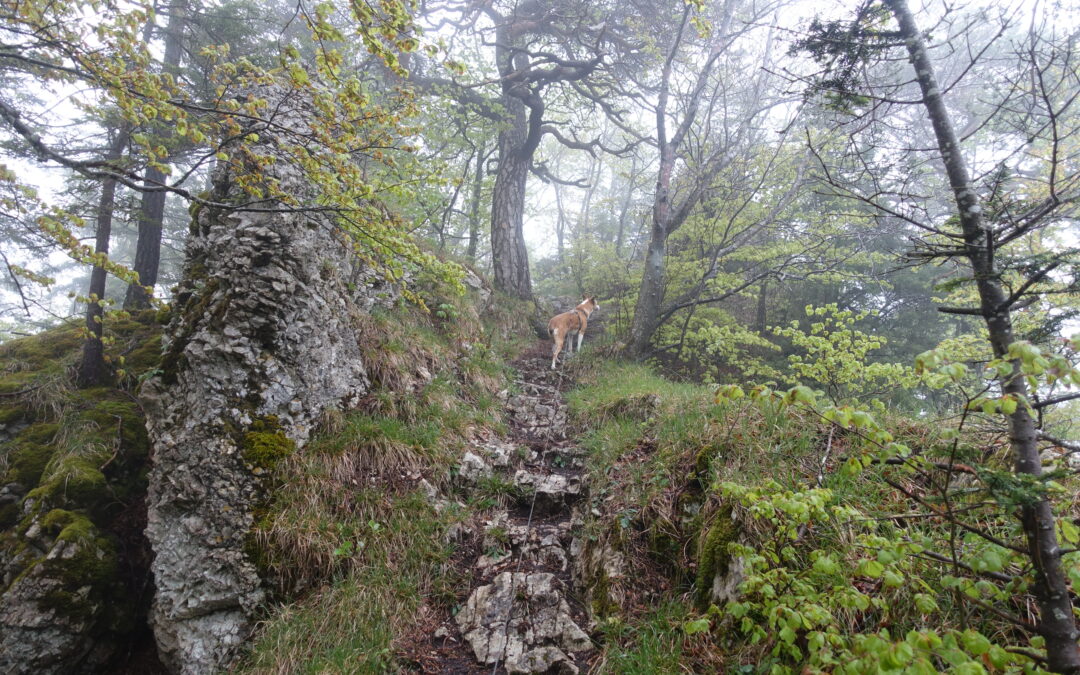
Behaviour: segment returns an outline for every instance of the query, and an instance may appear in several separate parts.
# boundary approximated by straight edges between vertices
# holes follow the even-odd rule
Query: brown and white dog
[[[569,338],[567,345],[567,354],[574,352],[574,337],[577,337],[577,351],[580,351],[583,338],[589,317],[593,311],[600,309],[594,297],[587,297],[572,310],[557,315],[550,320],[548,326],[548,331],[554,342],[553,347],[552,369],[556,369],[556,360],[567,338]]]

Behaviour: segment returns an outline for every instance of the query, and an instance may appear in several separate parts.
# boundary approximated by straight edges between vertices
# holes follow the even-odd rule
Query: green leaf
[[[989,652],[991,645],[990,640],[980,633],[973,630],[966,630],[962,635],[962,642],[965,650],[974,655],[978,656]]]
[[[939,607],[935,599],[930,595],[923,593],[916,594],[914,599],[916,607],[921,614],[930,614],[938,611]]]
[[[711,626],[708,618],[703,617],[698,619],[685,622],[683,625],[683,629],[686,635],[693,635],[708,632]]]
[[[1077,544],[1080,540],[1080,528],[1072,521],[1066,518],[1062,518],[1058,521],[1062,537],[1068,544]]]
[[[779,635],[781,640],[788,644],[793,644],[797,636],[794,630],[786,626],[780,630]]]
[[[1009,415],[1013,414],[1017,409],[1017,400],[1012,395],[1007,395],[1001,399],[1000,406],[1002,413]]]
[[[838,566],[836,562],[828,555],[821,555],[813,562],[813,569],[818,572],[825,574],[833,574],[837,572]]]
[[[881,576],[884,571],[884,566],[878,561],[869,559],[862,561],[858,568],[858,574],[872,578],[877,578]]]

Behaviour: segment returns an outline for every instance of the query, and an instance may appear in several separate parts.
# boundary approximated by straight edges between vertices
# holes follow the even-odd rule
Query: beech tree
[[[778,5],[746,7],[738,0],[729,0],[720,7],[718,16],[696,15],[694,3],[685,4],[664,47],[664,59],[655,81],[644,86],[655,96],[655,105],[650,105],[650,115],[655,121],[655,131],[647,136],[649,145],[656,147],[658,161],[648,246],[645,253],[644,269],[629,336],[628,353],[639,358],[647,354],[657,328],[678,309],[699,301],[699,295],[719,270],[715,255],[696,289],[677,299],[665,298],[665,262],[669,238],[709,196],[719,176],[742,153],[759,142],[765,116],[782,99],[769,93],[767,71],[762,67],[752,78],[743,79],[744,87],[737,87],[724,80],[732,73],[719,67],[737,41],[755,30],[757,21],[778,9]],[[771,59],[771,35],[767,35],[760,65],[766,67]],[[713,20],[711,29],[706,28],[705,18]],[[728,107],[739,110],[733,115]]]
[[[473,31],[486,47],[492,47],[494,71],[488,83],[498,88],[491,96],[484,91],[484,82],[469,82],[461,76],[449,78],[414,71],[411,80],[429,92],[447,94],[498,122],[496,172],[491,201],[491,239],[494,286],[522,299],[532,299],[532,283],[523,231],[527,183],[531,172],[548,181],[564,181],[533,160],[543,139],[549,137],[569,148],[591,152],[621,149],[605,148],[598,138],[582,140],[575,130],[567,130],[559,113],[552,113],[550,99],[577,95],[596,100],[602,97],[588,82],[624,66],[632,42],[625,19],[641,10],[634,2],[617,9],[595,0],[563,0],[552,4],[529,0],[522,2],[464,2],[426,8],[433,15],[438,8],[457,13],[461,17],[451,22],[461,31]],[[463,73],[463,63],[455,62]]]
[[[957,134],[954,112],[946,99],[961,77],[977,67],[989,46],[968,45],[968,53],[976,56],[953,82],[939,82],[927,38],[904,0],[864,2],[852,22],[815,23],[810,38],[801,44],[829,68],[814,84],[839,108],[854,114],[855,125],[872,132],[885,105],[919,106],[930,124],[940,178],[951,194],[952,207],[936,216],[904,180],[879,168],[875,191],[868,194],[852,187],[841,174],[823,165],[828,183],[914,229],[912,256],[923,260],[963,262],[969,272],[960,278],[975,306],[941,306],[938,311],[981,318],[995,366],[998,399],[985,399],[984,409],[999,412],[1005,419],[1015,482],[997,489],[1010,491],[1024,543],[1015,549],[1025,553],[1034,579],[1029,589],[1040,610],[1033,630],[1045,639],[1047,668],[1060,673],[1080,673],[1080,638],[1049,491],[1039,441],[1053,438],[1040,429],[1044,408],[1077,395],[1050,395],[1058,366],[1053,366],[1048,381],[1041,377],[1054,358],[1015,336],[1016,320],[1056,294],[1076,292],[1077,250],[1039,244],[1039,233],[1075,216],[1075,204],[1080,195],[1080,173],[1070,159],[1080,127],[1076,110],[1080,87],[1075,63],[1078,56],[1073,38],[1058,39],[1034,17],[1025,37],[1015,40],[1013,75],[985,116],[967,120],[968,136]],[[903,46],[914,73],[917,96],[903,96],[905,82],[872,86],[860,80],[865,65]],[[965,141],[981,129],[1000,130],[1011,151],[981,170],[981,183],[974,178]],[[959,40],[986,17],[975,16],[962,29],[945,30],[946,40]],[[928,150],[907,146],[892,159],[925,154]],[[999,39],[1009,27],[1007,20],[989,42]],[[887,18],[895,22],[895,30],[883,29]],[[967,529],[985,537],[990,535],[968,524]],[[860,172],[872,166],[862,157]],[[1028,626],[1016,617],[1015,625]]]
[[[102,272],[133,282],[132,272],[110,260],[106,254],[113,191],[122,188],[155,197],[174,193],[195,207],[239,211],[333,212],[343,231],[355,239],[358,251],[391,279],[402,279],[406,267],[422,267],[451,280],[457,269],[420,250],[403,223],[385,209],[376,196],[404,190],[393,170],[394,154],[408,155],[402,121],[416,112],[410,98],[387,96],[374,100],[362,78],[343,69],[356,48],[401,73],[398,56],[418,46],[405,5],[395,2],[381,3],[377,14],[364,4],[348,6],[349,28],[339,28],[330,5],[320,5],[312,14],[300,8],[311,36],[305,44],[290,35],[283,36],[277,61],[266,65],[245,57],[232,58],[229,45],[203,45],[198,56],[205,61],[205,74],[197,89],[172,72],[178,44],[170,42],[162,64],[144,31],[154,23],[154,8],[148,4],[115,6],[73,0],[48,4],[20,3],[4,9],[0,58],[5,77],[26,87],[73,88],[77,104],[90,111],[112,110],[113,141],[108,149],[64,142],[61,126],[41,109],[47,104],[25,96],[0,95],[0,125],[12,146],[44,166],[64,169],[103,183],[97,218],[101,228],[97,251],[73,234],[83,220],[36,189],[14,171],[4,168],[0,203],[9,213],[32,220],[44,240],[76,261],[97,266],[90,304],[98,301]],[[277,128],[275,96],[311,99],[318,113],[305,122],[308,133],[285,135],[288,148],[323,194],[320,204],[302,204],[262,176],[259,163],[268,160],[252,153],[248,145],[264,129]],[[199,192],[198,177],[215,162],[230,162],[249,199],[225,204]],[[169,165],[170,148],[147,130],[167,124],[172,138],[190,148],[192,159],[176,173]],[[100,307],[88,313],[89,340],[97,340]],[[126,128],[134,161],[117,161]],[[186,3],[170,19],[170,30],[178,34]],[[41,275],[24,274],[29,281],[50,282]],[[86,377],[96,379],[101,369],[89,369]],[[139,167],[149,167],[161,174],[146,175]],[[99,348],[88,351],[90,361]]]

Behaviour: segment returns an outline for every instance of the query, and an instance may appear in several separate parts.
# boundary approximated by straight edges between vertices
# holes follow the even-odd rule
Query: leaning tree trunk
[[[86,314],[86,324],[88,335],[83,348],[82,359],[77,372],[77,385],[82,388],[103,384],[109,373],[104,358],[104,346],[102,341],[103,321],[103,307],[101,302],[105,297],[107,274],[103,266],[95,265],[91,273]],[[95,254],[108,255],[112,223],[115,208],[116,178],[104,178],[96,218]],[[119,161],[130,136],[126,125],[118,131],[106,154],[106,159],[110,164]]]
[[[128,287],[123,308],[128,310],[148,308],[150,304],[150,296],[144,288],[152,288],[157,282],[160,263],[160,255],[166,195],[164,191],[143,192],[138,218],[138,236],[133,270],[137,275],[138,283],[131,283]],[[182,52],[182,41],[186,18],[186,0],[174,0],[170,8],[170,15],[165,34],[165,46],[162,64],[164,72],[175,72],[179,65]],[[166,182],[166,174],[156,167],[148,166],[144,176],[144,185],[149,188],[159,187]]]
[[[983,227],[979,198],[973,187],[922,37],[905,0],[884,0],[897,20],[919,83],[954,195],[965,243],[966,255],[971,264],[980,298],[981,313],[986,323],[995,356],[1004,358],[1013,339],[1009,303],[993,261],[989,231]],[[1062,568],[1061,553],[1055,534],[1055,521],[1050,502],[1043,498],[1020,506],[1020,518],[1035,576],[1032,592],[1039,606],[1038,632],[1045,638],[1048,669],[1060,673],[1080,673],[1080,632],[1077,628],[1067,582]],[[1026,406],[1020,405],[1008,417],[1009,437],[1016,473],[1037,477],[1042,473],[1035,423]],[[1027,400],[1027,385],[1018,361],[1012,361],[1012,373],[1002,379],[1002,393],[1014,395],[1017,400]]]

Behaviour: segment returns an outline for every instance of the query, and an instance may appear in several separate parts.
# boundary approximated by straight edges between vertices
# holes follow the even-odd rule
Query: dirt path
[[[463,457],[460,475],[465,483],[503,484],[514,496],[510,505],[477,525],[467,538],[472,541],[471,588],[455,617],[447,617],[433,632],[424,654],[412,654],[413,660],[426,673],[576,673],[587,670],[586,663],[593,650],[587,615],[573,593],[573,558],[582,543],[574,538],[580,519],[574,506],[583,500],[583,452],[567,435],[567,416],[563,393],[571,384],[561,370],[550,371],[550,344],[540,342],[512,363],[517,373],[514,389],[505,399],[509,431],[507,437],[476,444]]]

